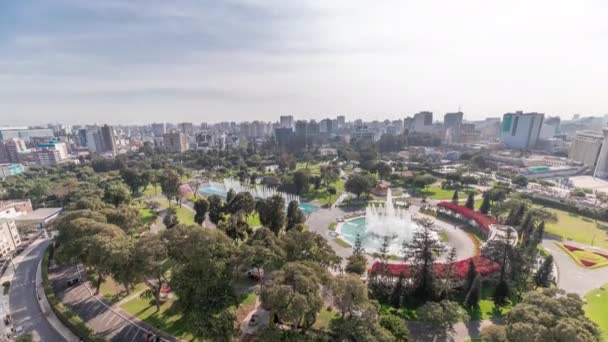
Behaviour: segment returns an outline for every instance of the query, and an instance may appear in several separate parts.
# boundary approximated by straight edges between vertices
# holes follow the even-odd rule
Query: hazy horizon
[[[272,0],[232,0],[220,2],[139,0],[121,1],[42,0],[0,3],[0,126],[42,124],[56,122],[71,124],[136,124],[163,122],[277,121],[280,115],[291,115],[299,119],[320,119],[339,115],[366,120],[402,119],[424,110],[433,111],[435,120],[441,120],[446,112],[463,111],[467,120],[477,120],[519,110],[539,112],[569,120],[574,113],[584,116],[608,114],[608,21],[608,3],[600,1],[574,2],[541,0],[536,2],[514,1],[501,3],[473,0],[455,2],[365,1],[308,1],[301,3]]]

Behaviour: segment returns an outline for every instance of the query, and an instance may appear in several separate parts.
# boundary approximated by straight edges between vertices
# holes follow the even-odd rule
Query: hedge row
[[[533,203],[556,209],[562,210],[571,213],[586,217],[593,219],[604,221],[608,221],[608,210],[604,209],[598,210],[585,207],[579,207],[575,205],[565,202],[560,201],[556,201],[541,197],[539,197],[526,193],[521,193],[522,197],[531,200]]]
[[[48,269],[50,262],[50,255],[53,249],[52,243],[49,248],[47,248],[44,254],[41,267],[42,281],[46,296],[51,307],[58,318],[63,324],[82,340],[88,342],[97,342],[104,341],[104,339],[99,337],[94,336],[94,332],[84,323],[80,317],[62,303],[56,296],[48,280]]]

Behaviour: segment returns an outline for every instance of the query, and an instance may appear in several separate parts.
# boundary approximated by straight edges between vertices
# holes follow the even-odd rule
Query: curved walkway
[[[561,240],[546,238],[542,240],[542,245],[553,255],[558,271],[558,278],[557,283],[558,287],[563,289],[571,293],[575,293],[582,297],[588,292],[601,286],[608,283],[608,267],[604,267],[595,269],[586,269],[576,264],[572,258],[554,243]],[[570,241],[567,241],[567,244],[582,248],[593,248],[597,250],[602,250],[595,247],[586,246],[582,244]],[[608,251],[603,250],[607,255]]]

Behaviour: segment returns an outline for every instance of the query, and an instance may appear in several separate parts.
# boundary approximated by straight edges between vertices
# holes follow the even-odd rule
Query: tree
[[[412,273],[414,290],[413,289],[414,298],[422,302],[434,299],[436,296],[435,271],[434,264],[436,258],[443,250],[442,244],[435,238],[433,233],[434,223],[432,219],[426,218],[422,218],[416,222],[420,228],[414,233],[411,241],[407,246],[408,256],[411,260]]]
[[[205,219],[207,212],[209,209],[209,202],[204,198],[200,198],[194,202],[194,206],[195,214],[194,220],[197,224],[202,225]]]
[[[386,179],[389,177],[392,172],[392,168],[388,163],[380,161],[374,167],[375,172],[379,175],[381,179]]]
[[[493,298],[495,305],[499,307],[505,304],[506,300],[510,293],[510,289],[508,284],[506,280],[504,278],[503,280],[499,280],[499,282],[496,287],[494,293]]]
[[[193,179],[189,181],[188,180],[187,184],[189,187],[193,194],[195,199],[197,199],[199,189],[202,184],[202,181],[199,179]]]
[[[537,271],[534,278],[535,283],[537,287],[545,287],[545,288],[550,286],[553,279],[553,255],[548,255],[544,260],[540,267]]]
[[[137,240],[135,247],[135,257],[139,266],[145,283],[155,300],[156,310],[158,313],[161,303],[161,290],[168,282],[166,275],[169,270],[169,265],[171,264],[168,260],[168,248],[161,235],[157,234],[148,234]]]
[[[121,204],[130,202],[131,197],[130,192],[128,188],[124,184],[115,182],[110,184],[104,191],[104,200],[108,203],[113,204],[116,208]]]
[[[456,266],[457,256],[455,248],[451,248],[447,258],[445,262],[445,266],[442,273],[441,298],[446,299],[451,299],[453,290],[456,286],[457,275],[456,270]]]
[[[397,280],[393,285],[393,288],[390,297],[390,305],[396,308],[400,308],[405,289],[404,288],[404,283],[405,279],[403,272],[401,272]]]
[[[508,342],[506,332],[506,330],[504,326],[492,324],[484,327],[480,330],[479,336],[482,342]]]
[[[208,209],[208,213],[210,221],[215,224],[218,224],[224,211],[224,204],[221,198],[217,195],[212,195],[208,197],[209,208]]]
[[[292,324],[295,328],[308,329],[315,323],[317,315],[323,305],[323,301],[320,285],[328,284],[329,278],[325,269],[315,263],[299,262],[289,262],[281,270],[273,272],[272,276],[260,290],[260,298],[263,306],[270,311],[271,323],[276,315],[281,322]]]
[[[120,170],[120,174],[123,180],[129,187],[134,195],[139,193],[140,189],[144,184],[144,180],[141,175],[136,169],[130,168],[125,168]]]
[[[325,165],[320,166],[320,174],[321,178],[325,185],[326,186],[328,186],[339,179],[340,171],[338,167],[334,164],[329,164]]]
[[[329,326],[331,341],[355,341],[359,342],[388,341],[395,341],[395,336],[380,324],[376,310],[372,309],[364,310],[360,316],[355,315],[349,318],[343,317],[336,318],[331,320]]]
[[[232,198],[227,204],[227,209],[231,214],[235,214],[241,212],[246,215],[250,214],[254,211],[255,207],[255,200],[251,193],[247,192],[240,192],[232,197]]]
[[[481,205],[480,206],[479,211],[484,214],[487,215],[490,209],[490,196],[488,193],[484,193],[483,196],[483,200]]]
[[[476,269],[475,263],[474,263],[472,258],[470,259],[469,260],[469,264],[467,272],[465,279],[465,285],[466,293],[468,293],[471,288],[473,284],[475,279],[478,277],[478,273]]]
[[[259,214],[262,225],[267,227],[270,229],[278,236],[282,233],[286,222],[285,203],[284,199],[279,195],[275,195],[267,199],[261,199],[256,202],[256,210]]]
[[[235,190],[231,189],[230,188],[226,195],[226,203],[230,203],[234,198],[236,195],[236,194]]]
[[[458,204],[459,200],[459,198],[458,189],[455,189],[452,198],[452,203],[457,204]]]
[[[466,207],[472,210],[476,209],[474,207],[475,198],[474,200],[475,194],[474,192],[469,192],[467,200],[465,206]]]
[[[357,234],[355,242],[353,246],[353,254],[348,257],[348,261],[345,270],[348,273],[352,273],[357,274],[361,276],[367,271],[367,259],[364,254],[364,249],[362,246],[362,240],[360,234]]]
[[[293,173],[293,180],[295,188],[296,193],[299,194],[306,192],[310,184],[310,171],[306,169],[300,169],[302,170],[298,170]]]
[[[472,310],[478,307],[481,296],[481,280],[479,276],[477,276],[473,282],[465,298],[465,302],[464,303],[465,307],[469,310]]]
[[[516,175],[516,176],[512,178],[511,182],[516,186],[522,188],[527,186],[528,184],[528,178],[522,175]]]
[[[523,203],[518,206],[514,208],[511,208],[505,224],[516,227],[520,224],[526,210],[526,207],[524,203]]]
[[[332,295],[334,305],[341,313],[342,317],[351,317],[356,310],[359,310],[369,305],[368,300],[367,286],[363,283],[359,277],[351,274],[352,275],[340,275],[333,279],[331,288],[333,296]]]
[[[444,333],[447,331],[452,331],[454,325],[462,320],[468,320],[468,316],[462,309],[458,303],[448,300],[444,300],[440,302],[433,302],[431,301],[427,302],[417,309],[417,315],[420,320],[432,323],[432,327],[438,332]]]
[[[299,202],[294,200],[290,202],[287,208],[287,221],[286,230],[288,231],[292,228],[297,224],[304,223],[305,221],[305,217],[303,212],[299,207]]]
[[[276,270],[283,266],[286,261],[285,253],[277,237],[267,228],[263,227],[256,230],[252,236],[240,247],[236,263],[241,271],[255,271],[259,279],[262,279],[265,272]]]
[[[296,230],[291,230],[281,237],[281,242],[286,254],[287,261],[312,261],[324,267],[328,267],[340,264],[341,258],[337,256],[335,252],[324,237],[314,232],[308,231],[301,232]]]
[[[235,316],[234,306],[236,302],[236,297],[231,282],[234,270],[232,261],[236,254],[234,243],[222,232],[218,230],[204,229],[198,226],[179,226],[167,232],[168,247],[169,257],[174,261],[171,276],[171,286],[177,298],[184,299],[179,301],[180,310],[189,329],[195,337],[201,340],[231,341],[234,333],[233,324]]]
[[[170,229],[179,224],[179,220],[177,215],[176,208],[172,207],[170,207],[166,209],[164,218],[163,219],[163,224],[167,227],[165,228]]]
[[[162,194],[166,196],[169,202],[173,199],[177,199],[180,183],[181,185],[180,177],[178,173],[170,169],[166,169],[160,177],[160,182]]]
[[[116,225],[120,227],[126,234],[130,234],[138,230],[138,228],[142,227],[143,223],[141,214],[137,208],[126,206],[119,206],[121,207],[110,209],[106,209],[100,210],[106,217],[108,223]]]
[[[361,194],[365,193],[369,193],[373,188],[375,184],[374,179],[370,176],[360,174],[356,174],[349,177],[345,183],[345,189],[350,192],[356,195],[359,200]]]
[[[384,314],[380,316],[380,325],[389,331],[395,337],[396,341],[405,342],[410,341],[411,339],[408,327],[406,321],[398,316],[391,314]]]
[[[597,325],[587,318],[583,308],[584,303],[577,294],[567,294],[564,290],[553,288],[538,291],[533,291],[525,293],[521,302],[514,306],[507,315],[506,326],[507,340],[515,342],[534,341],[601,341],[601,332]]]
[[[223,231],[227,236],[236,241],[241,242],[246,240],[249,236],[253,234],[253,229],[250,227],[242,213],[233,215],[230,216],[224,215],[224,217],[218,224],[217,228]]]

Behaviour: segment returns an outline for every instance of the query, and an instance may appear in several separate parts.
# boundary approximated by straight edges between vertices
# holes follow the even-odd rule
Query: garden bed
[[[601,253],[588,250],[574,246],[562,243],[554,242],[563,250],[580,266],[585,268],[592,269],[608,266],[608,255]]]

